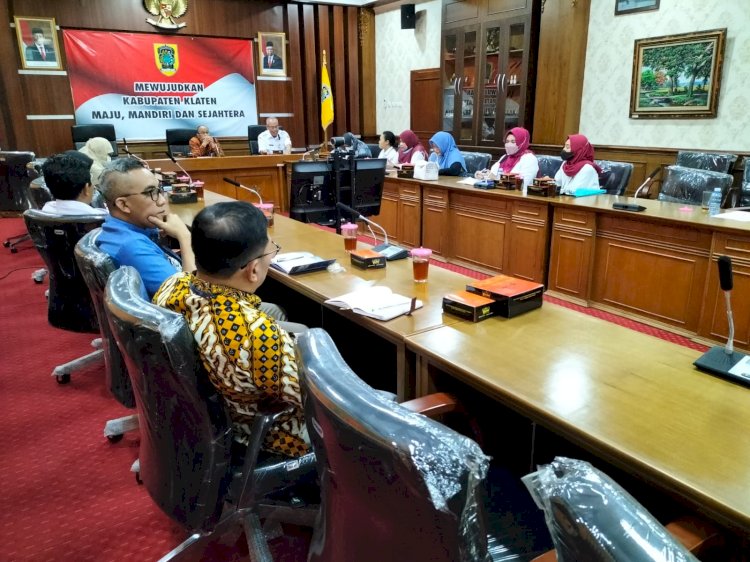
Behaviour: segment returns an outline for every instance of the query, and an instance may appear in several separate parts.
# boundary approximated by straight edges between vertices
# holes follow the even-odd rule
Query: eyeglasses
[[[144,195],[150,197],[153,202],[158,202],[160,196],[165,196],[165,191],[160,187],[151,187],[141,192],[133,193],[120,196],[123,197],[129,197],[135,195]]]
[[[243,265],[241,269],[246,267],[249,263],[255,260],[260,259],[267,256],[272,256],[272,260],[280,251],[282,247],[273,241],[271,242],[275,248],[271,251],[267,252],[253,258]]]

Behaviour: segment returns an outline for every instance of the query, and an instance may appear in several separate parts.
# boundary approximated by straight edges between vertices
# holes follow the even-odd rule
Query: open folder
[[[383,286],[371,286],[326,300],[324,303],[333,305],[345,310],[352,310],[352,312],[380,320],[386,321],[411,311],[411,298],[392,292],[390,288]],[[415,309],[423,307],[422,301],[416,299]]]
[[[293,275],[315,271],[327,268],[331,264],[337,259],[325,259],[308,252],[292,252],[290,253],[283,253],[276,256],[271,263],[271,267],[288,274]]]

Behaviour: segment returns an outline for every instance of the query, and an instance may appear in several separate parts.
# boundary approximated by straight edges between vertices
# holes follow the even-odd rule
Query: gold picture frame
[[[715,118],[717,114],[727,28],[635,40],[631,93],[630,117],[663,119],[674,118]]]
[[[55,18],[14,16],[14,20],[20,59],[23,69],[38,70],[62,70],[61,52],[58,40],[57,28]]]
[[[283,77],[287,76],[286,47],[285,33],[281,32],[259,32],[257,42],[258,42],[259,62],[258,67],[260,76],[272,76]],[[270,54],[268,49],[271,49]]]
[[[660,0],[615,0],[615,15],[619,15],[635,13],[647,11],[659,10]]]

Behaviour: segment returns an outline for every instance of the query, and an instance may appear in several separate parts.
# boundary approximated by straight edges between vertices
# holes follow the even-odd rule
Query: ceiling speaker
[[[415,9],[415,4],[402,4],[401,7],[401,29],[415,29],[416,24]]]

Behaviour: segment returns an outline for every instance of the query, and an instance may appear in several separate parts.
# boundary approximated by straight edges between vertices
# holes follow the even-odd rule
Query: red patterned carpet
[[[28,244],[16,254],[0,248],[0,330],[2,373],[0,384],[0,465],[3,482],[3,508],[0,512],[0,559],[14,561],[46,561],[51,560],[92,561],[155,560],[182,541],[186,534],[154,505],[145,490],[137,485],[129,469],[138,452],[138,434],[130,434],[117,444],[110,444],[101,434],[106,420],[130,413],[107,395],[100,366],[73,375],[70,385],[58,385],[50,375],[54,366],[89,351],[90,335],[72,333],[50,327],[46,318],[45,284],[37,285],[31,280],[31,273],[44,265],[35,250]],[[597,310],[581,308],[549,297],[547,302],[567,307],[697,349],[706,349],[675,335]],[[308,533],[302,530],[295,536],[278,539],[272,543],[276,561],[300,562],[306,559]],[[215,547],[210,559],[231,560],[247,559],[241,540],[238,546]],[[0,240],[25,229],[20,219],[0,219]],[[478,278],[486,275],[434,261],[434,265],[447,268]]]

